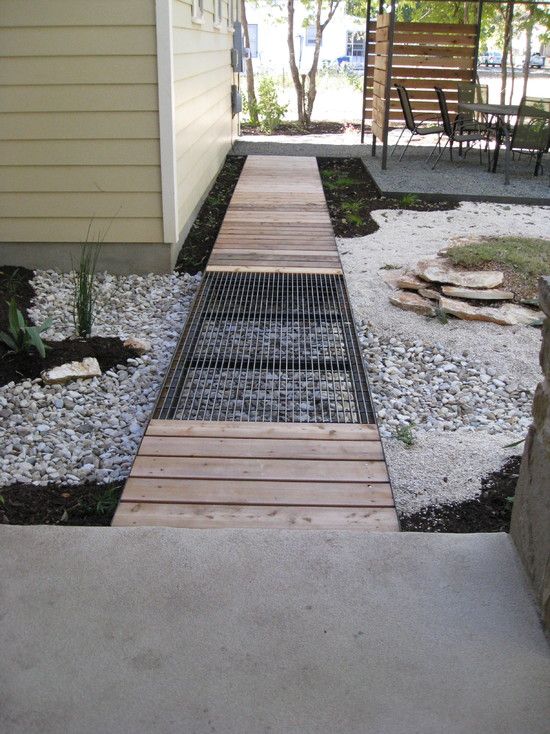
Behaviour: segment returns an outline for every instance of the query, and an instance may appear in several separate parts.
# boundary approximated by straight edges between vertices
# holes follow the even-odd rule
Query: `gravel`
[[[0,387],[0,409],[2,417],[0,436],[3,452],[0,462],[0,487],[21,481],[41,485],[51,482],[77,484],[86,481],[108,482],[124,479],[127,475],[155,401],[156,395],[200,280],[200,276],[177,275],[117,276],[102,274],[98,276],[99,294],[93,333],[100,336],[137,337],[151,341],[152,351],[96,378],[62,385],[43,385],[40,379]],[[38,270],[32,282],[37,294],[31,313],[32,318],[39,321],[50,315],[55,321],[46,336],[51,339],[61,339],[73,335],[71,304],[72,283],[70,275]]]
[[[540,379],[539,353],[541,337],[539,328],[513,327],[451,319],[447,324],[398,309],[389,304],[390,289],[383,280],[386,265],[397,266],[396,273],[412,269],[419,260],[432,257],[458,237],[511,235],[548,237],[550,230],[550,208],[463,202],[456,211],[428,212],[381,210],[373,214],[381,229],[366,237],[338,241],[353,309],[361,327],[359,333],[388,460],[398,511],[406,515],[431,504],[457,502],[479,495],[481,476],[498,469],[506,457],[520,453],[523,446],[503,448],[523,438],[530,423],[531,405],[535,386]],[[412,426],[412,447],[395,437],[403,426]]]

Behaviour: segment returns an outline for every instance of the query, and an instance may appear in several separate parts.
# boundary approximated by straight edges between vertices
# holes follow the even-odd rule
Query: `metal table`
[[[504,184],[509,185],[509,170],[510,148],[511,137],[510,136],[510,129],[507,123],[507,118],[517,116],[519,109],[519,105],[514,105],[483,103],[473,102],[475,103],[463,103],[458,106],[460,110],[479,113],[496,118],[497,122],[497,138],[493,166],[493,172],[495,172],[498,158],[499,140],[499,135],[503,134],[505,141],[505,164],[504,168],[505,178]]]

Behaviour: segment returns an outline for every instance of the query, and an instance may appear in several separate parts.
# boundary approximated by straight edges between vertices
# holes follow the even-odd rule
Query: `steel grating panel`
[[[179,420],[300,422],[329,423],[373,423],[374,419],[369,392],[343,276],[326,274],[207,272],[184,331],[180,339],[157,404],[155,418]]]

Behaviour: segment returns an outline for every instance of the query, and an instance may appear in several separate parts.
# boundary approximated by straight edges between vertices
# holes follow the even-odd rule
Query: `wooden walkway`
[[[302,272],[342,273],[341,266],[331,222],[315,157],[248,156],[233,195],[206,270]]]
[[[287,527],[350,528],[385,531],[398,529],[388,476],[377,428],[373,425],[343,424],[315,424],[153,421],[149,425],[125,488],[114,525],[148,525],[198,527]]]
[[[359,529],[369,531],[398,531],[398,522],[377,426],[373,424],[327,423],[214,422],[171,420],[151,420],[142,441],[113,522],[116,526],[166,526],[196,528],[288,528]],[[249,272],[286,272],[343,274],[315,158],[250,156],[246,162],[223,223],[207,268],[211,271]]]

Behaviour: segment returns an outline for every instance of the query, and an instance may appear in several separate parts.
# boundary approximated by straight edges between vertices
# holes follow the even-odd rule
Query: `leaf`
[[[19,326],[18,311],[17,305],[15,299],[11,299],[7,306],[9,306],[8,313],[8,317],[10,330],[15,338],[20,328]]]
[[[12,351],[18,351],[17,343],[14,340],[10,335],[5,332],[0,332],[0,340],[4,342]]]
[[[51,317],[47,317],[41,325],[37,327],[38,332],[40,333],[50,328],[50,327],[53,323],[53,318]]]
[[[36,349],[40,355],[43,360],[46,352],[44,343],[40,336],[38,329],[34,326],[30,327],[27,327],[26,331],[28,336],[31,343]]]

